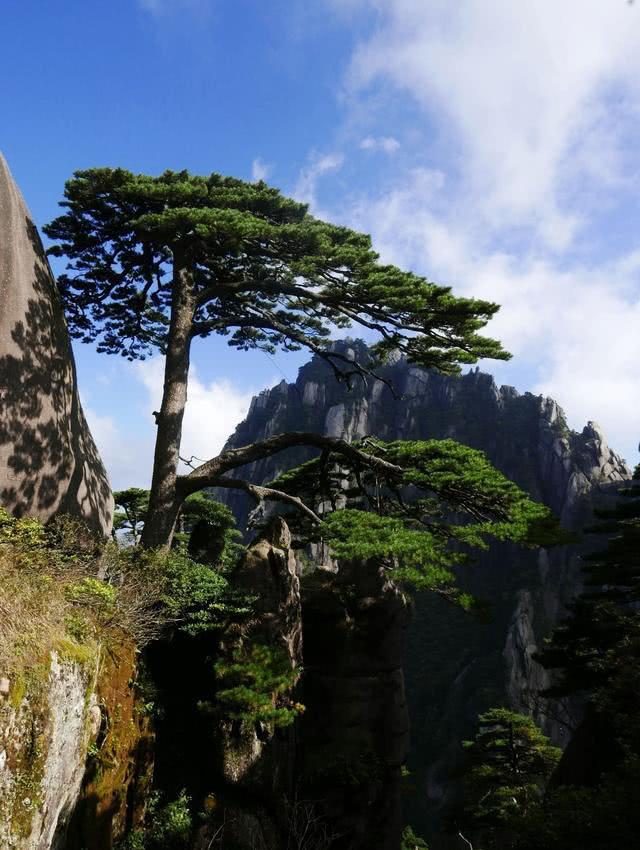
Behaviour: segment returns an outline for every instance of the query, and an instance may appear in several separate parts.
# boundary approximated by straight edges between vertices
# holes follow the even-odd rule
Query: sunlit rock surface
[[[71,813],[79,794],[84,773],[87,750],[92,733],[88,719],[91,709],[95,704],[94,688],[97,666],[62,660],[53,652],[49,671],[39,682],[32,670],[29,683],[13,682],[11,692],[0,702],[0,846],[9,850],[51,850],[58,826]]]
[[[5,693],[0,695],[0,849],[9,850],[112,850],[114,840],[122,836],[126,828],[136,827],[141,820],[151,778],[153,738],[148,717],[140,709],[136,647],[126,638],[117,646],[95,646],[95,651],[76,657],[54,651],[46,663],[16,666]]]
[[[47,521],[54,513],[66,513],[81,517],[96,530],[108,533],[111,526],[113,502],[109,482],[84,416],[79,397],[73,356],[56,285],[31,216],[4,159],[0,153],[0,504],[18,515],[33,515]]]

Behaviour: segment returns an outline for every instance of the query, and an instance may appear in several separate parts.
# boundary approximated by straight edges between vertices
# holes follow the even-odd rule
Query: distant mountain
[[[476,369],[462,376],[444,376],[410,365],[400,355],[382,369],[382,376],[393,384],[397,399],[383,381],[357,381],[351,390],[337,381],[322,360],[315,358],[301,368],[295,383],[282,382],[254,398],[247,416],[226,444],[230,448],[290,430],[314,431],[353,440],[369,434],[385,439],[451,438],[484,451],[496,467],[536,498],[549,506],[569,529],[580,529],[592,513],[594,503],[603,499],[631,474],[624,460],[610,449],[600,426],[590,421],[580,434],[568,428],[563,411],[554,400],[495,384],[493,377]],[[511,545],[496,545],[460,571],[460,581],[472,592],[491,603],[492,622],[484,624],[428,595],[419,595],[408,637],[405,668],[412,732],[411,768],[414,788],[405,805],[414,824],[425,829],[452,792],[451,769],[459,756],[459,741],[471,733],[476,715],[490,706],[505,704],[532,712],[555,741],[564,744],[569,734],[554,712],[539,706],[534,693],[547,681],[547,674],[531,658],[536,648],[562,616],[565,604],[579,589],[579,546],[566,546],[544,551],[525,550]],[[280,472],[314,455],[310,450],[296,449],[248,466],[243,475],[258,483],[273,479]],[[252,505],[245,495],[226,492],[220,494],[244,525]],[[336,345],[347,356],[367,357],[365,343],[347,340]]]

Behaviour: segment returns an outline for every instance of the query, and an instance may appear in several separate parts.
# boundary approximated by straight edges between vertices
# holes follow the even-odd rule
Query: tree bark
[[[162,404],[157,419],[157,430],[152,481],[148,511],[142,534],[141,543],[148,548],[170,548],[181,503],[177,485],[179,456],[184,412],[186,405],[194,304],[193,272],[187,257],[176,248],[174,252],[173,283],[173,295],[168,342],[166,355]]]

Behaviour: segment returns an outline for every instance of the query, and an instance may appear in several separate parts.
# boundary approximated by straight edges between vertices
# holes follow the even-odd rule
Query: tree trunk
[[[142,544],[148,548],[170,548],[181,503],[180,495],[177,490],[178,468],[184,410],[186,404],[194,301],[192,269],[185,256],[175,249],[174,254],[173,287],[173,297],[165,367],[163,395],[161,408],[157,418],[157,433],[149,507],[141,538]]]

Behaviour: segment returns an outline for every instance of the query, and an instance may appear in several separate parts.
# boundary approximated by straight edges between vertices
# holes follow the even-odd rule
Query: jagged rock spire
[[[18,515],[34,515],[45,521],[58,512],[81,516],[95,529],[108,533],[111,525],[113,500],[107,476],[85,419],[78,394],[75,365],[57,287],[32,218],[5,160],[0,153],[0,505]]]

